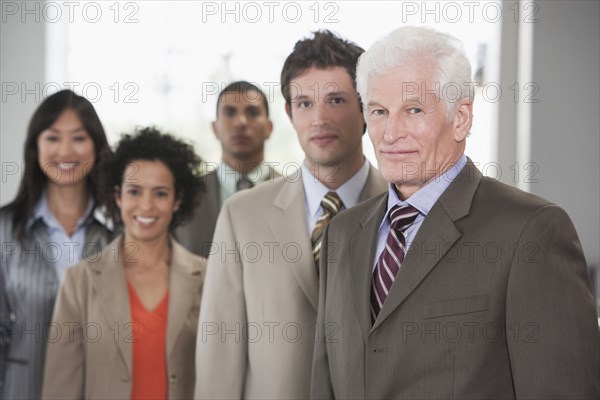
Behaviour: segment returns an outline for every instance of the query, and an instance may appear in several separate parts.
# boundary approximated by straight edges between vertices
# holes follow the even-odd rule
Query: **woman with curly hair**
[[[204,188],[199,171],[200,160],[191,146],[152,128],[145,128],[132,135],[125,135],[118,144],[113,155],[102,162],[101,187],[107,209],[123,227],[124,233],[104,249],[97,259],[85,261],[68,270],[57,299],[53,324],[60,333],[49,341],[44,379],[43,398],[54,399],[188,399],[193,397],[195,378],[194,360],[197,325],[205,265],[205,259],[191,254],[171,237],[170,232],[193,212],[198,194]]]
[[[62,90],[46,98],[35,111],[30,121],[24,147],[24,169],[19,189],[14,201],[0,209],[0,236],[2,243],[2,255],[0,263],[0,399],[39,399],[41,395],[44,358],[54,303],[61,278],[68,267],[96,253],[110,241],[112,234],[105,224],[105,219],[95,211],[98,203],[97,178],[98,160],[109,148],[104,129],[94,108],[88,100],[70,90]]]

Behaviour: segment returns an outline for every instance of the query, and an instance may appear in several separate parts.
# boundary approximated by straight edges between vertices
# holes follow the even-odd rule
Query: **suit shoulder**
[[[183,262],[189,265],[195,269],[204,270],[206,266],[206,258],[199,255],[195,254],[190,251],[178,241],[173,238],[172,244],[173,250],[174,255]]]
[[[506,184],[492,178],[483,177],[480,186],[476,192],[477,200],[489,202],[493,204],[502,204],[513,212],[531,212],[549,206],[556,206],[556,204],[536,195]]]
[[[13,206],[9,204],[4,206],[0,208],[0,226],[1,224],[3,230],[5,229],[9,229],[12,225],[12,221],[14,214],[14,208]]]
[[[332,229],[339,229],[339,227],[345,227],[343,229],[349,225],[347,224],[352,224],[374,215],[381,206],[386,203],[388,193],[386,191],[360,203],[353,207],[342,212],[333,219],[330,224]]]
[[[294,183],[280,176],[271,180],[261,183],[250,189],[236,192],[225,201],[224,206],[236,207],[241,206],[245,208],[251,207],[263,208],[266,201],[267,202],[272,202],[274,197],[285,185]]]

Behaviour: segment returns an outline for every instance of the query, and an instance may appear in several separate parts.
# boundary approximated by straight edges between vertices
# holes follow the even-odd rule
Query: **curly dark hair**
[[[100,166],[101,200],[107,211],[116,223],[121,223],[120,213],[115,198],[115,188],[121,187],[126,169],[132,162],[142,160],[163,162],[170,170],[174,178],[176,199],[180,200],[179,208],[174,214],[168,230],[170,231],[192,216],[195,209],[201,201],[201,196],[205,191],[205,185],[200,172],[201,159],[194,151],[193,147],[170,134],[164,133],[153,127],[137,128],[133,134],[124,134],[117,144],[113,154],[103,157]]]

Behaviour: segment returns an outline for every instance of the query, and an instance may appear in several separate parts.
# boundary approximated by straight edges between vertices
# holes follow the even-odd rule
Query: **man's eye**
[[[130,195],[134,195],[134,196],[138,194],[139,192],[138,190],[134,188],[131,188],[127,190],[126,193]]]
[[[419,108],[415,107],[413,107],[409,109],[409,112],[412,114],[417,114],[422,113],[423,110]]]
[[[307,108],[311,105],[309,101],[305,100],[304,100],[297,103],[298,108]]]
[[[163,198],[168,196],[168,193],[165,191],[160,191],[156,193],[156,196],[160,198]]]
[[[371,111],[371,115],[374,116],[381,116],[385,114],[385,110],[381,109],[374,109]]]
[[[345,99],[344,99],[340,97],[335,97],[331,99],[330,102],[334,104],[341,104],[345,103]]]

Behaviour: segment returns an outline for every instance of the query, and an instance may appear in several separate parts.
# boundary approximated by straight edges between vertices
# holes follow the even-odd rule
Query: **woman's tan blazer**
[[[87,260],[67,270],[56,301],[52,325],[48,334],[48,346],[44,377],[42,397],[46,399],[130,399],[132,386],[132,355],[133,329],[121,247],[121,236],[105,248],[96,258]],[[169,291],[168,318],[166,345],[169,399],[188,399],[193,397],[195,378],[194,354],[200,302],[206,262],[203,258],[193,255],[171,238],[172,253]]]

